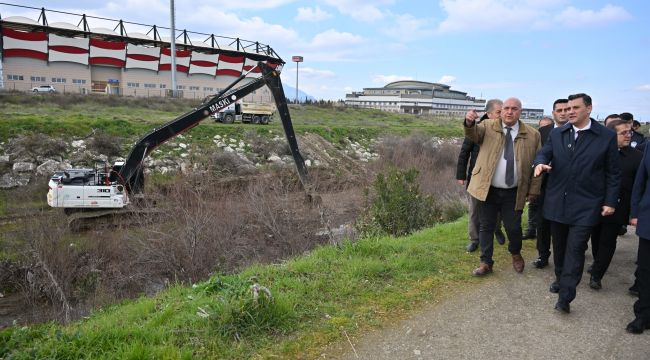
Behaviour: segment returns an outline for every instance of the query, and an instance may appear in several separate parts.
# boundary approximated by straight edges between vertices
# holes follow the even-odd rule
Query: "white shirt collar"
[[[574,132],[580,131],[587,130],[591,128],[591,119],[590,119],[585,127],[584,127],[580,129],[575,126],[576,125],[572,125]]]
[[[505,133],[507,127],[509,127],[511,128],[513,132],[518,133],[519,127],[519,121],[517,121],[514,125],[510,126],[508,126],[502,121],[502,127],[504,130]]]

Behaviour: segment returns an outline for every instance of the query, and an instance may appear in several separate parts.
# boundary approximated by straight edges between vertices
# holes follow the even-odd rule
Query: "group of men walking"
[[[645,156],[633,147],[642,148],[643,137],[633,142],[632,115],[627,113],[610,117],[604,125],[591,118],[592,98],[582,93],[557,100],[553,105],[553,121],[538,130],[520,120],[522,105],[518,98],[487,101],[486,116],[480,119],[476,111],[469,111],[464,118],[465,141],[459,159],[457,178],[462,185],[469,181],[467,188],[470,198],[469,244],[466,249],[471,252],[480,247],[480,264],[472,273],[476,276],[485,276],[493,271],[493,242],[499,216],[505,228],[514,271],[522,273],[525,265],[521,252],[523,238],[537,238],[538,258],[532,262],[537,269],[547,267],[552,253],[556,278],[548,290],[559,295],[555,309],[563,313],[570,313],[570,303],[576,298],[576,289],[581,280],[590,237],[594,262],[590,268],[590,287],[597,290],[602,287],[601,281],[609,266],[616,247],[616,239],[628,223],[636,226],[640,238],[635,287],[640,297],[635,304],[635,320],[626,327],[629,332],[638,333],[650,328],[650,155]],[[520,218],[527,201],[529,205],[529,226],[524,237]],[[473,159],[467,160],[470,146],[474,146]]]

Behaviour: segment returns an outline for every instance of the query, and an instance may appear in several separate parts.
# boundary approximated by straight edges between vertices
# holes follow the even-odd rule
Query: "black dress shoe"
[[[592,275],[590,278],[590,280],[589,284],[590,288],[595,289],[593,290],[598,290],[602,289],[602,287],[601,280],[596,277]]]
[[[505,236],[501,230],[500,228],[499,230],[495,231],[495,236],[496,240],[500,245],[504,245],[506,240],[505,237]]]
[[[540,257],[539,257],[532,262],[533,266],[539,269],[545,268],[549,264],[547,259]]]
[[[536,233],[534,232],[528,232],[530,233],[526,233],[522,238],[522,240],[526,240],[535,239],[536,237]]]
[[[560,288],[559,283],[558,281],[554,281],[550,286],[549,291],[552,293],[559,293]]]
[[[619,230],[618,233],[619,236],[625,235],[627,232],[627,227],[626,225],[622,225]]]
[[[466,246],[465,250],[468,252],[473,252],[477,250],[478,248],[478,243],[472,242],[471,242]]]
[[[628,324],[626,328],[626,331],[634,334],[639,334],[643,333],[644,330],[649,329],[650,329],[650,323],[645,323],[642,318],[637,317],[637,318]]]
[[[555,306],[555,310],[556,310],[563,313],[569,314],[570,312],[570,304],[563,301],[558,301]]]

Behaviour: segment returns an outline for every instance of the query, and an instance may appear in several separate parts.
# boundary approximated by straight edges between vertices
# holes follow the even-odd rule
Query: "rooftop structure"
[[[11,6],[26,10],[35,10],[34,15],[39,14],[37,19],[19,16],[0,17],[1,47],[0,88],[27,91],[40,85],[53,84],[58,92],[86,93],[90,92],[139,96],[165,96],[171,89],[171,39],[159,36],[162,29],[169,34],[169,29],[164,27],[55,11],[1,3],[0,8]],[[201,98],[215,93],[243,74],[251,78],[260,76],[260,70],[254,66],[261,60],[280,71],[284,62],[269,45],[251,41],[182,30],[175,40],[176,54],[177,88],[184,97]],[[62,14],[80,19],[77,24],[65,22],[49,22],[47,18]],[[268,98],[259,101],[270,101],[270,93],[264,88],[256,92],[264,92]],[[103,26],[93,27],[93,22]]]

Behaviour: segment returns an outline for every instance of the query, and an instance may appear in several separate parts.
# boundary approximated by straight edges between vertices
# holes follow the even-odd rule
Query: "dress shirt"
[[[514,170],[514,182],[512,186],[508,186],[505,181],[506,173],[507,162],[504,156],[504,148],[502,148],[498,163],[497,164],[496,169],[492,179],[491,184],[493,187],[502,188],[504,189],[517,187],[518,181],[516,154],[515,138],[517,137],[519,128],[519,123],[518,121],[512,126],[510,126],[511,130],[510,132],[513,140],[514,162],[515,163]],[[507,132],[507,127],[502,121],[502,127],[504,135],[504,139]]]

